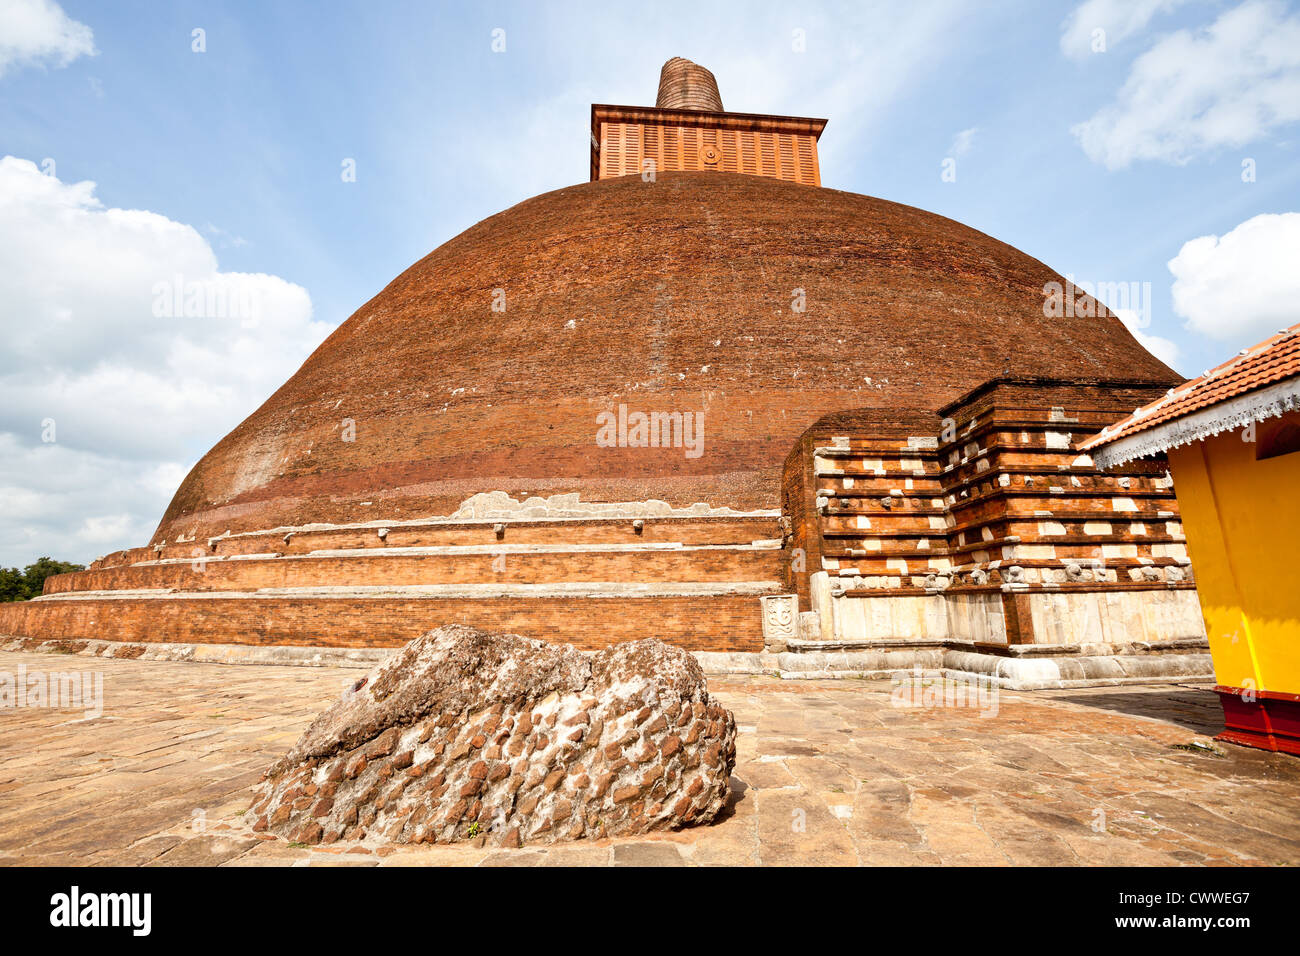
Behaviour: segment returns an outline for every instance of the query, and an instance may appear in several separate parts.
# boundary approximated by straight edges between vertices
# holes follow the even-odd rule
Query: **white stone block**
[[[1012,554],[1005,555],[1008,559],[1015,558],[1030,560],[1052,559],[1056,557],[1055,545],[1031,544],[1023,544],[1015,547]]]

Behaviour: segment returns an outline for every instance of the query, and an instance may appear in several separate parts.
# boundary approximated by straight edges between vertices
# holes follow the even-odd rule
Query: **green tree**
[[[69,562],[57,561],[45,556],[27,566],[21,574],[15,569],[0,569],[0,599],[8,601],[29,599],[40,596],[43,592],[45,580],[52,575],[84,570],[84,566]]]
[[[17,568],[0,568],[0,602],[8,602],[25,600],[27,596],[25,577]]]

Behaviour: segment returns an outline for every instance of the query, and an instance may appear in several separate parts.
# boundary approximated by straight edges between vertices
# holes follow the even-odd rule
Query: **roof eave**
[[[664,125],[681,125],[710,128],[754,130],[811,135],[818,139],[829,121],[825,118],[805,117],[771,114],[758,114],[627,106],[607,104],[591,104],[592,134],[598,134],[599,126],[605,122],[614,121]]]
[[[1125,434],[1119,431],[1114,438],[1107,438],[1104,431],[1081,445],[1080,450],[1087,452],[1099,468],[1113,468],[1133,460],[1163,453],[1173,448],[1203,440],[1293,411],[1300,411],[1300,376],[1295,376],[1149,428]]]

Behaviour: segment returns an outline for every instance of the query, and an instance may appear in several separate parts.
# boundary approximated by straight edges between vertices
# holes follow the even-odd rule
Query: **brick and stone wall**
[[[521,595],[440,597],[368,596],[345,588],[341,594],[308,593],[276,597],[243,592],[233,595],[138,596],[128,592],[110,596],[20,602],[0,606],[0,632],[6,635],[143,642],[249,644],[324,647],[397,647],[433,627],[454,623],[485,627],[545,639],[562,639],[584,649],[596,649],[619,642],[654,637],[694,651],[758,652],[763,646],[758,593],[636,596],[575,594],[529,597]]]
[[[806,575],[793,581],[804,610],[817,612],[822,640],[952,640],[1001,645],[1148,642],[1201,639],[1204,633],[1171,481],[1159,463],[1137,462],[1123,472],[1102,472],[1074,447],[1122,412],[1147,401],[1160,391],[1133,381],[1100,383],[1015,379],[993,381],[941,408],[927,421],[873,423],[868,409],[826,419],[801,439],[800,455],[786,460],[785,498],[793,534],[810,558]]]

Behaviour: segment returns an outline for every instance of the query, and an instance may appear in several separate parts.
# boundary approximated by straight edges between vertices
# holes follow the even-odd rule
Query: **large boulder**
[[[439,628],[414,641],[362,679],[312,723],[291,751],[269,768],[249,812],[254,828],[308,844],[358,840],[370,843],[439,843],[476,839],[507,846],[577,838],[629,835],[711,821],[724,808],[735,758],[735,723],[732,714],[710,698],[700,666],[688,652],[653,639],[624,643],[593,653],[558,644],[453,625]]]

